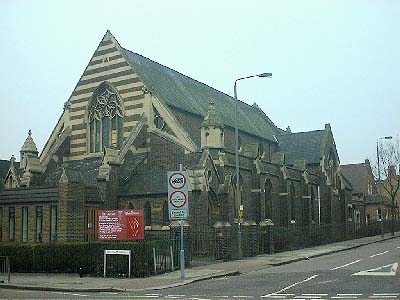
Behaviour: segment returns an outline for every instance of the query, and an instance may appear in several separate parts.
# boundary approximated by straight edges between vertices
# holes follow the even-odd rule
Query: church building
[[[330,125],[321,126],[319,130],[294,133],[278,128],[256,104],[238,103],[239,154],[240,170],[238,187],[236,183],[235,158],[235,99],[207,85],[122,47],[111,33],[107,31],[75,87],[43,149],[39,152],[34,142],[35,130],[29,131],[18,157],[13,157],[8,161],[0,161],[0,242],[29,242],[34,243],[96,240],[96,212],[101,209],[143,209],[147,236],[170,228],[167,197],[167,170],[178,170],[180,163],[189,173],[189,217],[186,224],[194,231],[219,225],[235,227],[239,214],[238,192],[244,212],[243,223],[257,225],[270,219],[277,226],[310,226],[322,224],[335,224],[346,227],[348,202],[351,198],[351,185],[340,172],[340,162]]]

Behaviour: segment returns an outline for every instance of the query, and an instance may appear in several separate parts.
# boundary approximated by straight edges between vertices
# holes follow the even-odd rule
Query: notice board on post
[[[98,240],[137,240],[144,239],[144,229],[143,210],[133,209],[129,209],[125,210],[98,210]]]

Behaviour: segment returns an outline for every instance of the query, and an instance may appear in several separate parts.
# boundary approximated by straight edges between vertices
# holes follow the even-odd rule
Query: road
[[[400,299],[400,272],[397,267],[400,263],[400,239],[395,239],[373,244],[355,249],[298,262],[231,277],[219,278],[197,282],[184,286],[160,290],[134,293],[73,293],[24,291],[18,290],[0,290],[0,298],[19,299],[155,299],[191,299],[195,300],[208,299],[212,300],[225,299],[255,299],[259,300],[266,299],[376,299]]]

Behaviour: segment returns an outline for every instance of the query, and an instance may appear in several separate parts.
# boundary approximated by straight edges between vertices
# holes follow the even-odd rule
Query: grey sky
[[[273,72],[273,79],[253,79],[239,82],[238,97],[250,105],[256,102],[279,127],[286,128],[289,124],[293,132],[322,129],[325,123],[331,123],[339,154],[342,163],[360,162],[369,157],[374,157],[377,137],[388,135],[398,136],[400,132],[399,86],[400,54],[400,1],[350,1],[281,1],[148,1],[18,1],[4,0],[0,2],[1,67],[0,78],[2,85],[0,92],[0,159],[9,159],[13,153],[19,160],[19,151],[30,128],[40,152],[62,112],[63,105],[68,99],[102,37],[108,28],[123,47],[147,57],[226,93],[233,95],[233,81],[239,77],[265,72]]]

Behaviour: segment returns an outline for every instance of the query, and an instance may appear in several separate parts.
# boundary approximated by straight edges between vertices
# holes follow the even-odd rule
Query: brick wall
[[[84,199],[84,186],[80,183],[60,183],[59,190],[60,188],[58,211],[57,241],[63,242],[68,241],[84,241],[85,235],[85,222]]]

